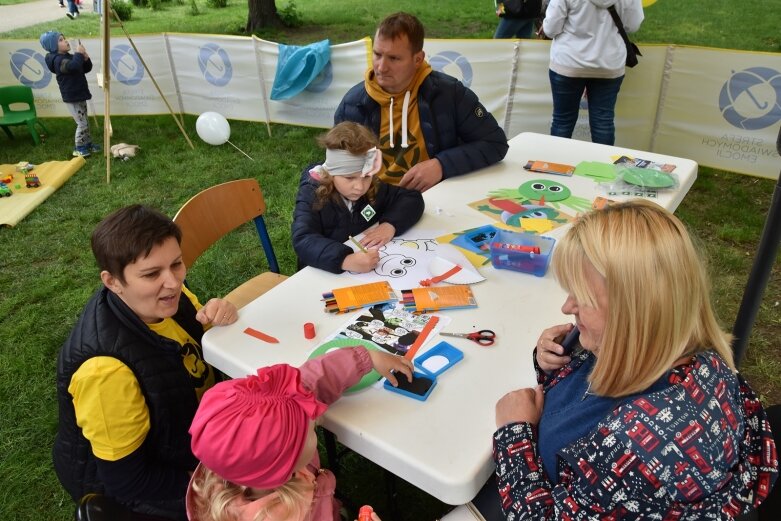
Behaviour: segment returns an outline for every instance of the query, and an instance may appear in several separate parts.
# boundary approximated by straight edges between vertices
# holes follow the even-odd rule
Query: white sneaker
[[[74,14],[69,12],[66,12],[66,16],[70,19],[74,19]]]

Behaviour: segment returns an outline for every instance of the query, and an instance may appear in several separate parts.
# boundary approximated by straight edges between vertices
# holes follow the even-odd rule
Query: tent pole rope
[[[117,21],[142,64],[159,94],[165,104],[191,149],[195,148],[192,142],[186,132],[181,121],[179,119],[160,88],[151,71],[148,67],[138,49],[130,36],[126,30],[121,20],[115,11],[111,8],[111,13]]]

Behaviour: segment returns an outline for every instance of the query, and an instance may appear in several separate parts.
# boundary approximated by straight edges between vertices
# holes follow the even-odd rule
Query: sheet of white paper
[[[422,362],[422,367],[431,373],[437,373],[441,369],[447,365],[450,361],[446,356],[440,355],[433,355]]]
[[[452,268],[457,265],[461,267],[460,271],[442,281],[449,284],[471,284],[483,281],[485,278],[477,270],[466,258],[460,250],[450,244],[439,244],[436,251],[436,255],[429,265],[429,269],[432,277],[440,276]]]

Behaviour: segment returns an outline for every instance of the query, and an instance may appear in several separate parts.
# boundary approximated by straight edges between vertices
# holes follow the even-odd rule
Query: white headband
[[[364,154],[356,155],[344,150],[336,149],[326,149],[326,160],[323,165],[319,165],[310,170],[310,173],[321,175],[324,171],[333,176],[350,175],[360,172],[362,177],[366,177],[371,176],[379,172],[382,162],[382,154],[375,146]]]

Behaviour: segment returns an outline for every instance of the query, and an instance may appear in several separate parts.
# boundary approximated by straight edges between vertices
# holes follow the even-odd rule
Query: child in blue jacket
[[[75,147],[73,151],[73,156],[87,157],[93,152],[100,151],[99,147],[92,143],[87,114],[87,106],[86,101],[92,98],[85,75],[92,70],[92,62],[84,46],[80,42],[74,55],[70,53],[71,46],[62,33],[55,31],[49,31],[41,34],[40,41],[43,48],[48,52],[45,58],[46,64],[50,71],[55,74],[63,100],[77,125],[75,136]]]
[[[396,236],[404,233],[420,219],[425,208],[421,193],[381,182],[375,175],[380,170],[383,155],[377,148],[378,140],[374,133],[364,126],[351,122],[341,122],[318,140],[326,149],[326,162],[305,170],[302,174],[294,212],[292,231],[293,246],[299,261],[299,267],[311,266],[335,273],[344,271],[367,272],[375,268],[379,260],[378,249]],[[362,251],[355,251],[344,243],[352,236],[365,232],[361,240]]]

